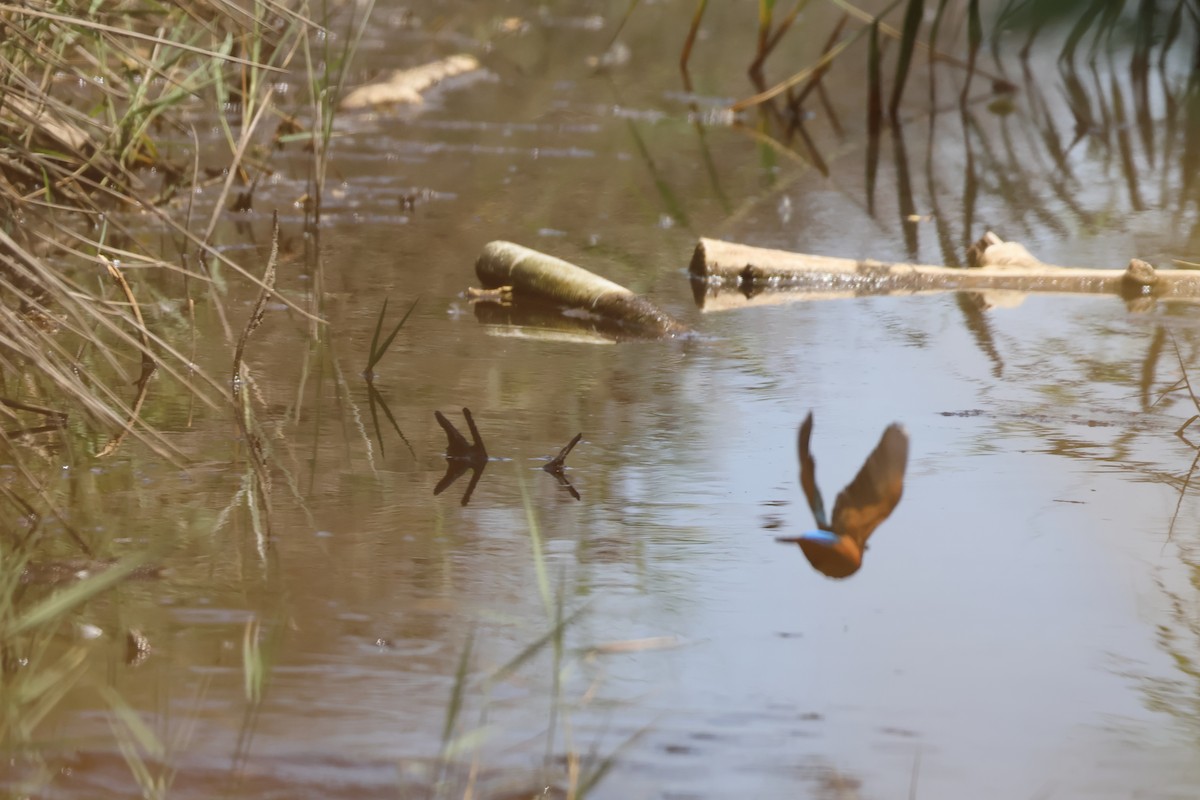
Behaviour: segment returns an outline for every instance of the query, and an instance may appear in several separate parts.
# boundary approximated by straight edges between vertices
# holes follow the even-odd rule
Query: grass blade
[[[901,37],[900,49],[889,107],[889,116],[893,124],[897,123],[899,107],[907,80],[913,53],[924,12],[924,0],[909,0],[905,16]]]
[[[369,349],[367,372],[369,374],[373,364],[377,362],[378,345],[383,323],[390,298],[386,297],[379,313]]]
[[[407,438],[400,428],[388,405],[379,390],[375,388],[373,384],[368,383],[369,393],[371,400],[371,413],[380,442],[381,454],[383,450],[383,445],[375,409],[376,403],[382,409],[385,415],[410,452],[414,459],[416,458],[415,451]]]
[[[936,107],[936,80],[932,65],[936,59],[937,43],[945,9],[948,4],[948,0],[939,0],[931,26],[927,53],[930,70],[929,81],[929,99],[931,107]]]
[[[882,124],[882,114],[880,54],[878,24],[877,18],[870,27],[868,55],[868,143],[866,165],[866,186],[868,213],[874,215],[874,195],[879,153],[879,141]]]
[[[258,63],[252,60],[176,41],[126,28],[120,28],[97,22],[78,16],[57,14],[52,12],[36,10],[27,6],[13,7],[9,6],[6,10],[13,12],[19,17],[34,17],[50,20],[69,27],[74,26],[116,36],[133,39],[160,46],[181,49],[201,56],[214,58],[243,66],[262,69],[277,73],[286,74],[287,70]]]
[[[827,63],[815,70],[806,84],[797,94],[790,104],[795,114],[799,117],[800,108],[810,93],[820,87],[822,79],[828,71],[830,65]],[[836,44],[849,19],[849,15],[843,14],[832,30],[822,49],[822,57],[828,54]],[[841,128],[836,122],[836,116],[830,113],[830,124],[835,126],[835,131]]]
[[[937,8],[931,25],[929,41],[929,52],[930,60],[933,61],[933,54],[936,50],[937,41],[945,9],[948,4],[948,0],[939,0]]]
[[[1160,71],[1165,70],[1165,64],[1168,52],[1176,41],[1180,32],[1182,20],[1182,15],[1184,0],[1178,0],[1174,10],[1169,18],[1159,54],[1158,67]]]
[[[468,636],[457,666],[449,705],[448,705],[442,733],[442,744],[443,750],[448,746],[460,712],[467,683],[466,679],[473,647],[474,634],[473,630]]]
[[[699,0],[681,52],[680,61],[680,70],[686,77],[688,73],[688,65],[690,57],[698,32],[700,24],[707,7],[708,0]]]
[[[639,4],[641,0],[630,0],[629,4],[612,36],[610,38],[603,52],[607,52],[611,49],[633,13]]]
[[[644,736],[650,730],[650,726],[645,726],[634,733],[623,742],[611,753],[599,761],[597,765],[582,776],[577,786],[574,787],[573,797],[577,800],[584,800],[600,783],[617,763],[617,759],[621,755]]]
[[[1140,0],[1134,34],[1134,51],[1131,61],[1131,70],[1135,77],[1144,77],[1148,69],[1155,30],[1155,22],[1156,4],[1155,0]]]
[[[372,343],[372,350],[367,370],[369,374],[378,362],[383,356],[415,308],[420,299],[418,296],[402,318],[392,330],[385,340],[376,348],[375,342]],[[382,310],[376,332],[378,334],[378,326],[382,321]]]
[[[791,11],[780,21],[773,32],[768,30],[768,37],[748,71],[752,78],[762,79],[762,66],[766,59],[771,54],[794,23],[800,13],[807,5],[809,0],[797,0]]]
[[[1070,32],[1060,52],[1059,62],[1070,64],[1074,62],[1075,52],[1079,43],[1083,37],[1092,26],[1096,18],[1107,4],[1107,0],[1095,0],[1083,13]]]
[[[244,361],[245,348],[250,337],[263,321],[267,308],[267,303],[274,292],[280,240],[280,227],[277,212],[272,217],[272,244],[262,281],[261,290],[235,348],[231,379],[232,400],[235,406],[235,417],[246,448],[248,459],[255,481],[250,507],[252,519],[255,523],[255,530],[270,536],[272,514],[270,498],[270,476],[262,437],[256,435],[256,425],[250,398],[250,373]],[[259,525],[261,511],[265,527]]]
[[[979,8],[979,0],[970,0],[968,8],[968,40],[969,46],[967,74],[960,97],[960,104],[965,105],[974,73],[978,54],[983,39],[982,26]]]
[[[244,690],[247,703],[258,704],[262,700],[267,672],[261,646],[260,625],[258,617],[251,617],[246,623],[243,633],[242,649]]]
[[[774,0],[759,0],[758,7],[758,27],[756,53],[755,58],[749,69],[751,76],[761,77],[761,66],[767,55],[773,15]]]
[[[495,671],[488,679],[490,684],[505,679],[536,655],[549,644],[557,640],[568,627],[587,609],[585,605],[563,619],[544,635],[526,647],[515,657]]]
[[[518,471],[518,479],[527,520],[534,563],[535,573],[538,583],[538,587],[548,618],[552,618],[552,602],[550,586],[546,569],[539,524],[523,477]]]
[[[881,54],[879,40],[879,23],[876,19],[870,27],[868,54],[868,135],[872,138],[878,137],[881,131],[882,123],[882,93]]]
[[[635,143],[638,154],[641,158],[658,192],[667,214],[681,226],[689,230],[693,229],[683,204],[660,171],[638,129],[632,120],[626,120],[627,127]]]
[[[377,406],[382,400],[372,381],[368,379],[366,383],[368,389],[369,411],[380,449],[381,456],[386,457],[385,447],[382,438],[382,431],[378,421]]]
[[[1102,40],[1107,41],[1110,45],[1125,4],[1125,0],[1113,0],[1104,4],[1103,13],[1094,33],[1089,51],[1089,62],[1095,64]]]
[[[906,147],[904,141],[902,127],[898,126],[891,128],[894,149],[893,160],[896,177],[897,206],[900,213],[900,223],[904,236],[907,254],[911,262],[916,262],[918,258],[918,224],[914,221],[916,211]]]
[[[0,641],[5,641],[14,636],[50,623],[82,603],[114,586],[129,575],[148,559],[144,554],[132,555],[112,566],[40,601],[5,628],[0,628]]]

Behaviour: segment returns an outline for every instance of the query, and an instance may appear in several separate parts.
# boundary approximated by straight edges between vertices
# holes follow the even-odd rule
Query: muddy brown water
[[[930,296],[833,300],[700,314],[684,272],[698,235],[831,255],[942,263],[990,226],[1050,262],[1120,267],[1133,254],[1161,264],[1188,254],[1197,207],[1180,174],[1181,144],[1160,86],[1150,93],[1154,150],[1118,124],[1092,133],[1057,170],[1039,140],[1038,82],[1059,129],[1072,123],[1042,64],[1008,108],[977,103],[966,140],[956,111],[930,121],[919,81],[905,133],[906,175],[885,136],[873,217],[866,211],[861,74],[849,67],[830,74],[830,94],[847,132],[839,138],[816,105],[809,124],[829,166],[828,178],[753,131],[695,121],[752,90],[743,73],[754,43],[755,3],[715,4],[695,53],[694,95],[683,90],[675,63],[691,2],[642,3],[622,37],[629,59],[599,75],[585,61],[603,51],[625,3],[379,3],[354,78],[463,51],[479,54],[486,71],[437,90],[419,112],[382,111],[341,117],[319,238],[305,240],[294,201],[305,191],[306,155],[287,150],[248,214],[225,216],[218,234],[231,254],[259,270],[272,208],[281,212],[285,243],[280,292],[328,322],[318,329],[277,303],[247,347],[255,402],[271,446],[274,542],[261,550],[240,492],[246,477],[229,417],[199,409],[190,427],[186,393],[162,391],[146,412],[190,461],[183,471],[130,444],[104,464],[63,448],[54,487],[80,526],[110,540],[114,556],[150,545],[169,570],[158,580],[128,582],[77,615],[107,633],[92,643],[88,673],[39,732],[47,774],[22,773],[44,798],[137,795],[101,685],[117,691],[167,748],[142,754],[178,797],[563,797],[574,779],[613,761],[591,796],[606,798],[1187,798],[1200,792],[1196,489],[1185,484],[1197,451],[1172,433],[1195,411],[1182,393],[1156,401],[1181,375],[1170,337],[1190,365],[1199,339],[1191,306],[1131,310],[1118,299]],[[508,238],[584,265],[651,297],[698,330],[691,340],[600,345],[543,336],[508,319],[481,321],[463,297],[483,243]],[[775,538],[812,527],[797,481],[796,427],[812,409],[819,481],[830,504],[891,421],[902,421],[912,439],[905,496],[850,580],[827,580]],[[436,409],[462,428],[461,407],[472,409],[492,458],[465,507],[466,476],[434,497],[446,465]],[[420,298],[374,379],[408,444],[379,413],[379,443],[362,372],[383,298],[393,321]],[[813,58],[835,18],[819,9],[767,67],[774,77]],[[199,303],[200,363],[226,376],[231,349],[211,304]],[[242,641],[253,622],[270,672],[260,704],[246,701]],[[557,663],[551,646],[492,684],[487,678],[553,630],[559,597],[565,614],[585,609],[566,629]],[[446,759],[441,736],[466,642],[470,682]],[[566,461],[578,501],[539,467],[580,431],[584,439]],[[153,649],[136,667],[125,663],[124,629],[141,630]],[[235,330],[249,311],[254,292],[233,285],[225,302]],[[187,331],[165,290],[153,318],[182,336]]]

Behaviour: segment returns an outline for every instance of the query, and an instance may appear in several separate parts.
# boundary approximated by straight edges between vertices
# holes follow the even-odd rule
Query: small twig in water
[[[469,443],[465,437],[439,411],[435,411],[435,417],[447,436],[448,440],[446,458],[465,460],[472,463],[486,463],[488,456],[480,434],[469,409],[464,406],[462,413],[467,422],[474,441]]]
[[[447,436],[447,471],[434,490],[434,496],[438,495],[452,484],[469,469],[474,473],[460,504],[466,507],[488,462],[488,456],[480,434],[469,409],[464,407],[462,411],[471,432],[474,442],[469,442],[439,411],[435,411],[435,417]]]
[[[1187,442],[1186,437],[1183,436],[1183,432],[1200,417],[1200,400],[1198,400],[1191,386],[1177,342],[1172,335],[1172,342],[1181,371],[1182,376],[1181,380],[1183,385],[1187,390],[1195,408],[1198,413],[1192,416],[1179,427],[1174,434]]]
[[[1193,475],[1200,461],[1200,448],[1196,448],[1182,433],[1200,417],[1200,403],[1192,389],[1177,342],[1172,335],[1172,342],[1182,374],[1182,381],[1187,390],[1198,413],[1192,416],[1175,432],[1176,436],[1198,451],[1189,468],[1180,491],[1176,506],[1169,525],[1167,541],[1172,540],[1174,528],[1178,518],[1183,500],[1189,487]]]
[[[582,433],[578,433],[567,445],[563,447],[555,457],[542,467],[544,470],[552,474],[562,474],[564,467],[566,458],[582,438]]]
[[[581,496],[567,478],[564,471],[565,459],[581,439],[583,433],[579,433],[552,459],[543,466],[543,470],[555,477],[559,484],[567,489],[574,499],[581,500]]]

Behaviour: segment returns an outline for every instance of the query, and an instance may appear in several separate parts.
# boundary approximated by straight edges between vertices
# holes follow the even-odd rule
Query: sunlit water
[[[697,235],[840,256],[941,263],[990,226],[1052,262],[1120,266],[1127,256],[1185,257],[1193,205],[1180,206],[1175,155],[1137,150],[1143,212],[1130,211],[1129,187],[1113,154],[1091,139],[1077,146],[1065,195],[1037,153],[1027,110],[1002,119],[977,105],[979,197],[964,231],[964,153],[957,111],[939,119],[930,163],[921,81],[905,133],[919,221],[903,229],[892,145],[885,137],[874,219],[865,212],[862,81],[851,64],[829,76],[847,138],[814,119],[830,178],[730,127],[694,127],[675,64],[691,2],[639,7],[625,36],[630,62],[597,76],[584,61],[602,51],[625,3],[591,4],[577,17],[510,4],[409,4],[421,25],[384,3],[364,43],[363,71],[408,66],[467,48],[484,59],[483,77],[436,93],[421,113],[367,113],[341,118],[317,259],[303,258],[299,210],[308,157],[290,150],[227,241],[252,269],[273,207],[284,216],[283,295],[327,320],[316,336],[301,316],[275,305],[247,348],[273,465],[274,542],[261,548],[238,492],[244,478],[232,420],[201,410],[191,429],[184,394],[154,407],[170,441],[194,461],[184,472],[128,447],[112,464],[69,463],[60,477],[80,516],[112,533],[117,551],[152,544],[172,571],[160,581],[129,582],[80,616],[106,629],[88,677],[48,727],[51,798],[130,794],[134,785],[96,685],[114,687],[171,749],[149,762],[175,768],[174,795],[191,797],[426,797],[440,778],[447,796],[502,797],[515,790],[568,789],[576,757],[584,776],[614,757],[592,796],[610,798],[1054,798],[1195,797],[1199,783],[1194,587],[1196,502],[1182,486],[1196,452],[1172,433],[1193,411],[1184,393],[1157,399],[1181,375],[1168,330],[1188,360],[1197,338],[1189,307],[1132,312],[1118,299],[1042,297],[981,312],[954,294],[799,303],[704,315],[694,308],[685,271]],[[513,240],[570,259],[650,296],[698,330],[694,339],[599,346],[508,335],[510,328],[480,324],[464,297],[480,247],[492,238]],[[797,483],[796,426],[812,410],[818,479],[830,505],[891,421],[902,421],[912,439],[905,495],[853,578],[834,582],[814,572],[797,549],[773,541],[813,525]],[[754,3],[712,9],[695,57],[695,108],[702,112],[752,92],[742,73],[754,45]],[[462,427],[461,407],[472,409],[493,459],[464,507],[467,475],[435,498],[446,445],[434,409]],[[393,325],[418,296],[417,308],[378,367],[376,384],[408,443],[378,411],[379,443],[362,372],[383,298]],[[823,10],[769,68],[775,78],[811,60],[834,19]],[[243,636],[255,620],[270,671],[261,705],[246,702]],[[215,314],[199,305],[204,365],[225,376],[231,354]],[[580,608],[566,629],[556,683],[552,643],[492,684],[488,678]],[[469,684],[442,771],[443,727],[467,642]],[[539,467],[580,431],[584,439],[566,461],[578,502]],[[126,666],[120,630],[142,629],[154,648],[143,664]],[[251,307],[249,290],[227,302],[235,331]],[[525,33],[498,33],[507,16],[527,21]]]

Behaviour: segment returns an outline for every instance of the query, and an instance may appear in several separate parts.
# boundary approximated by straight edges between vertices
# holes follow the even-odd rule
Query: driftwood
[[[440,411],[435,410],[435,418],[446,434],[448,440],[445,458],[461,460],[473,465],[484,465],[488,460],[487,451],[469,408],[463,407],[462,412],[472,435],[472,441],[468,441]]]
[[[1200,300],[1200,272],[1180,270],[1157,270],[1141,259],[1132,259],[1125,270],[1076,268],[1043,264],[1017,243],[1003,241],[990,232],[972,247],[967,257],[976,268],[955,268],[830,257],[759,248],[702,238],[695,249],[690,268],[697,305],[705,311],[718,311],[750,305],[888,294],[917,294],[948,291],[989,291],[1059,293],[1115,294],[1127,299]]]
[[[485,246],[476,263],[476,273],[486,290],[510,286],[512,302],[519,308],[523,302],[540,303],[580,310],[599,318],[617,322],[632,333],[654,337],[671,337],[689,332],[688,327],[645,299],[624,287],[568,262],[510,242],[494,241]]]
[[[564,487],[577,501],[582,499],[580,494],[570,482],[565,473],[565,459],[579,442],[582,437],[582,433],[578,433],[568,444],[564,446],[556,456],[543,465],[542,469],[554,477],[560,486]]]
[[[479,61],[470,55],[461,54],[409,69],[392,71],[379,81],[358,87],[346,95],[338,106],[342,110],[357,110],[382,106],[406,105],[421,106],[424,102],[423,94],[443,81],[464,74],[473,73],[480,69]]]
[[[467,506],[488,462],[488,455],[480,433],[469,409],[465,407],[461,409],[472,436],[472,441],[468,441],[440,411],[435,411],[435,418],[447,436],[447,451],[445,455],[447,466],[446,472],[434,489],[433,494],[438,496],[470,469],[472,477],[460,502],[462,506]]]

